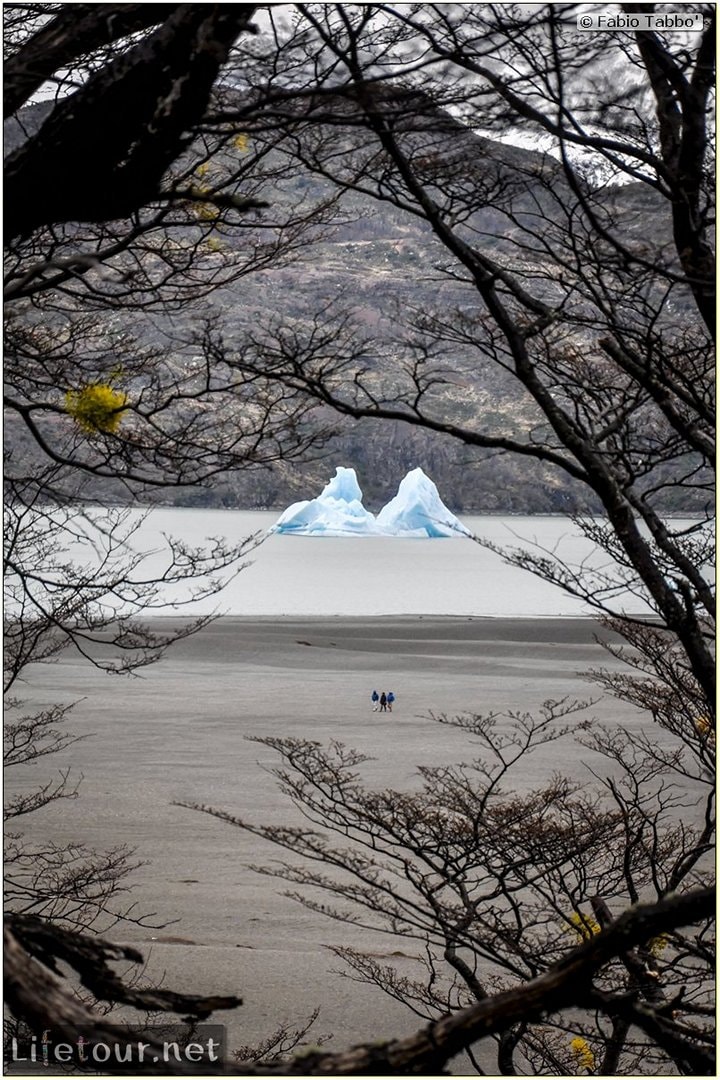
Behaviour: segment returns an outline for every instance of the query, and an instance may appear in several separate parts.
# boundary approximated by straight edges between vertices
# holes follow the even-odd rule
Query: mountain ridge
[[[146,494],[151,504],[281,510],[305,491],[317,488],[330,462],[356,468],[363,477],[368,503],[382,506],[391,496],[397,476],[419,466],[437,484],[453,513],[563,513],[599,509],[599,503],[588,491],[557,468],[525,456],[467,447],[451,437],[400,421],[337,419],[338,432],[324,452],[303,463],[290,462],[228,474],[199,489],[169,489]],[[477,298],[436,268],[446,254],[424,223],[388,204],[352,192],[343,199],[348,220],[335,226],[291,263],[262,269],[214,295],[205,312],[220,310],[238,339],[251,328],[281,316],[303,327],[316,311],[330,304],[344,304],[361,330],[382,343],[394,330],[393,311],[458,306],[479,304]],[[433,406],[440,419],[475,425],[484,432],[518,438],[543,420],[509,374],[491,363],[480,367],[472,350],[459,350],[445,361],[452,374],[436,393]],[[479,160],[478,168],[496,170],[505,183],[514,183],[514,213],[521,216],[542,197],[541,171],[559,169],[559,163],[538,151],[486,139],[450,117],[439,127],[441,137],[462,132],[454,151],[459,161]],[[515,240],[508,220],[493,206],[479,209],[485,245],[499,258],[506,257]],[[613,193],[637,232],[648,227],[652,200],[640,185],[625,185]],[[270,200],[320,200],[324,184],[307,169],[267,196]],[[35,130],[49,110],[46,102],[22,111],[20,121],[6,127],[6,150],[13,151],[24,132]],[[87,498],[130,500],[123,486],[109,480],[87,485]],[[33,454],[27,440],[11,422],[5,441],[18,456]],[[148,325],[122,312],[135,333],[149,334]],[[219,232],[219,241],[232,253],[234,239]],[[668,511],[691,509],[668,498]]]

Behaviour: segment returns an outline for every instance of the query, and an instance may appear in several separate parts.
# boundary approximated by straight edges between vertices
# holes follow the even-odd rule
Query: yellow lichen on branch
[[[576,1037],[571,1040],[570,1047],[578,1066],[592,1073],[595,1066],[595,1056],[587,1041],[581,1037]]]
[[[576,911],[570,916],[569,921],[571,924],[570,932],[576,932],[580,941],[584,941],[589,940],[600,933],[601,928],[599,923],[592,917]]]
[[[109,384],[93,383],[84,386],[77,390],[68,390],[65,395],[65,410],[85,434],[94,434],[98,432],[113,433],[117,430],[126,409],[127,395],[121,391],[113,389]]]

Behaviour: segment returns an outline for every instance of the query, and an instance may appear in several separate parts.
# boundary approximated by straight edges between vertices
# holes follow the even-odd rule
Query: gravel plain
[[[432,721],[430,714],[537,709],[547,698],[597,698],[589,713],[608,722],[641,723],[639,713],[600,694],[582,673],[611,659],[598,646],[594,635],[605,633],[590,619],[497,619],[413,616],[377,618],[222,618],[194,637],[174,646],[162,661],[132,678],[109,677],[68,653],[55,663],[31,668],[22,695],[28,704],[77,701],[66,727],[86,737],[63,753],[9,779],[9,791],[50,778],[53,770],[69,766],[82,783],[78,799],[59,802],[21,822],[29,837],[59,842],[82,841],[98,849],[129,844],[144,864],[134,872],[128,902],[153,925],[117,924],[107,937],[137,946],[147,959],[145,977],[177,990],[240,994],[244,1006],[213,1018],[227,1026],[228,1047],[256,1043],[282,1023],[298,1023],[319,1007],[314,1037],[332,1033],[331,1047],[340,1049],[358,1041],[411,1033],[420,1022],[399,1004],[338,974],[339,963],[325,944],[352,944],[367,947],[379,957],[402,957],[407,943],[323,919],[282,894],[282,883],[252,871],[250,865],[271,861],[275,852],[261,840],[209,816],[175,805],[179,800],[207,804],[252,821],[278,824],[297,820],[297,815],[269,772],[277,755],[246,737],[278,735],[342,741],[373,757],[364,773],[371,784],[406,789],[418,784],[417,766],[468,760],[476,751],[466,734]],[[588,752],[570,742],[541,749],[518,785],[534,786],[556,769],[583,778]],[[369,697],[374,688],[394,691],[397,699],[393,714],[373,713]]]

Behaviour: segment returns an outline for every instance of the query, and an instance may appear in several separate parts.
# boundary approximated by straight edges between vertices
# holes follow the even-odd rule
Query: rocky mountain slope
[[[364,333],[387,346],[401,314],[479,305],[476,294],[438,269],[447,259],[426,223],[388,203],[379,203],[362,194],[350,193],[343,200],[344,223],[328,229],[293,263],[261,270],[216,293],[198,312],[192,306],[172,318],[174,326],[215,310],[239,340],[244,331],[280,318],[307,325],[317,311],[329,305],[346,310]],[[292,463],[234,473],[218,478],[207,488],[157,491],[155,501],[184,505],[260,508],[285,506],[296,498],[316,495],[338,464],[357,469],[369,509],[377,509],[392,496],[402,475],[419,466],[434,480],[448,506],[457,512],[551,513],[595,506],[564,473],[526,458],[468,448],[452,438],[398,422],[337,419],[337,434],[321,455],[300,465]],[[513,244],[521,217],[548,205],[547,173],[558,165],[537,152],[490,142],[448,120],[453,130],[441,133],[444,140],[452,137],[458,170],[477,168],[511,193],[515,223],[497,209],[492,202],[473,219],[473,227],[483,233],[485,247],[502,253],[504,243]],[[516,436],[538,422],[531,407],[510,375],[498,366],[482,361],[473,349],[460,344],[443,358],[443,368],[450,373],[433,406],[435,415],[483,430]],[[322,198],[323,181],[299,169],[265,194],[273,207]],[[647,227],[653,210],[641,185],[632,185],[616,193],[629,230],[640,232]],[[155,314],[151,320],[133,316],[129,324],[140,339],[163,333],[163,318]],[[91,486],[94,497],[110,501],[125,500],[128,492],[108,480]],[[34,453],[28,439],[11,423],[5,438],[17,457]],[[46,105],[25,110],[22,120],[28,131],[38,126]],[[19,127],[6,127],[6,150],[12,150],[23,137]],[[230,257],[239,240],[219,234],[219,243]]]

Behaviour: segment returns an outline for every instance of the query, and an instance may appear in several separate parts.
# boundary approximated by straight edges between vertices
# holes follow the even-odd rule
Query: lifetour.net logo
[[[23,1067],[72,1068],[94,1072],[117,1071],[117,1066],[130,1066],[139,1069],[160,1064],[179,1065],[220,1064],[224,1061],[225,1047],[225,1028],[221,1025],[197,1025],[189,1032],[187,1025],[166,1025],[139,1029],[121,1025],[105,1025],[102,1038],[87,1038],[80,1032],[73,1041],[48,1029],[22,1037],[14,1036],[5,1040],[5,1060],[11,1072],[23,1073]]]

